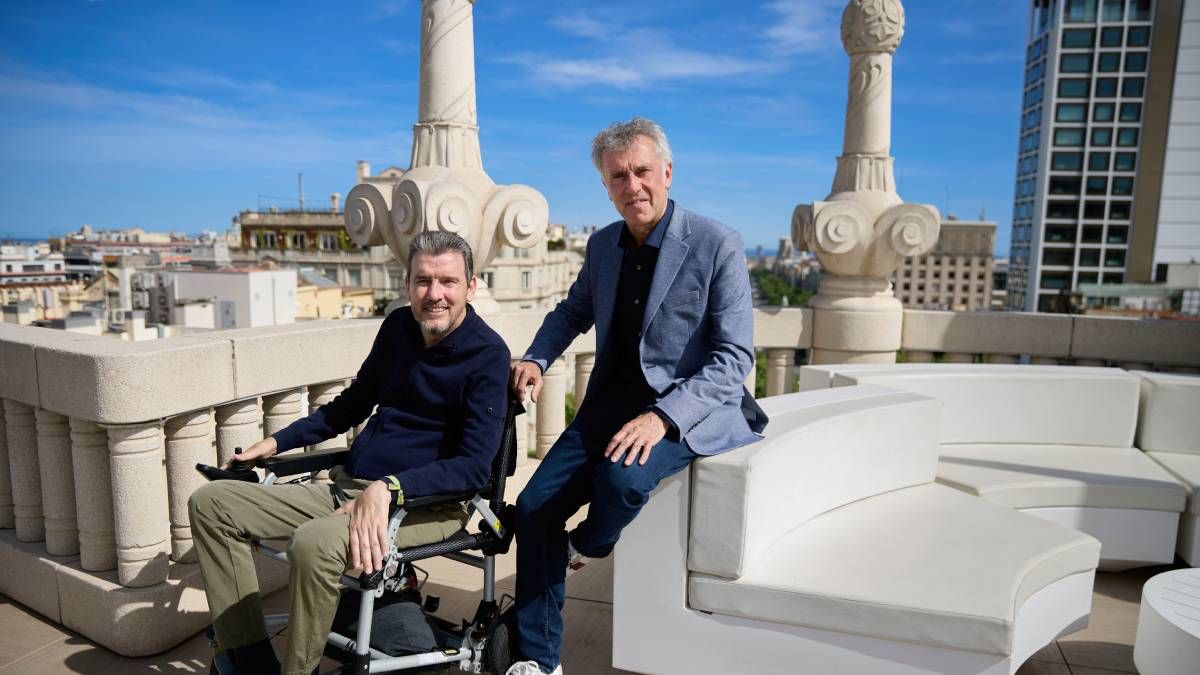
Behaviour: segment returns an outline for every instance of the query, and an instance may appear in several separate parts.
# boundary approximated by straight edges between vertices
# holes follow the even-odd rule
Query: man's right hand
[[[531,400],[537,403],[542,386],[542,372],[538,364],[530,361],[520,361],[512,366],[511,377],[511,386],[519,401],[523,403],[525,399],[525,391],[527,387],[532,387]]]
[[[265,460],[277,453],[277,445],[274,437],[268,436],[245,449],[240,453],[236,453],[228,460],[220,467],[229,471],[234,460],[248,463],[252,465],[261,460]]]

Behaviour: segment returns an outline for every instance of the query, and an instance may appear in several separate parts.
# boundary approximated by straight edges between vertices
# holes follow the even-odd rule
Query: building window
[[[1079,267],[1100,267],[1100,250],[1093,248],[1080,249],[1079,256]]]
[[[295,249],[304,249],[306,246],[306,235],[303,233],[293,233],[290,238],[290,246]]]
[[[1093,105],[1093,121],[1098,122],[1111,122],[1114,118],[1115,107],[1113,103],[1097,103]]]
[[[1117,268],[1124,267],[1125,257],[1125,251],[1120,249],[1110,249],[1106,251],[1104,258],[1104,266],[1107,268]]]
[[[1101,243],[1103,235],[1103,226],[1097,225],[1090,225],[1082,227],[1081,237],[1080,241],[1083,243]]]
[[[1077,171],[1082,170],[1083,154],[1079,152],[1054,152],[1051,159],[1052,169],[1056,170],[1073,171]]]
[[[1063,31],[1062,44],[1062,48],[1092,48],[1095,38],[1095,30],[1088,28],[1072,28]]]
[[[1101,201],[1087,201],[1084,206],[1084,213],[1083,218],[1086,220],[1101,220],[1104,218],[1105,206],[1105,202]]]
[[[1046,227],[1045,241],[1049,243],[1074,243],[1075,239],[1076,229],[1075,225],[1052,225]]]
[[[1129,5],[1129,21],[1149,21],[1151,18],[1151,12],[1152,0],[1130,0]]]
[[[1097,69],[1100,72],[1118,72],[1120,69],[1120,52],[1105,52],[1100,54]]]
[[[1116,196],[1128,196],[1132,195],[1133,178],[1126,176],[1113,177],[1112,186],[1112,194]]]
[[[1137,77],[1135,78],[1126,78],[1122,84],[1122,96],[1128,98],[1137,98],[1143,96],[1144,84],[1144,78]]]
[[[1130,217],[1130,202],[1126,201],[1115,201],[1109,204],[1109,220],[1129,221]]]
[[[1086,115],[1086,104],[1078,103],[1063,103],[1057,105],[1056,116],[1056,121],[1061,122],[1081,122],[1085,121]]]
[[[1124,226],[1110,226],[1108,232],[1107,243],[1114,244],[1123,245],[1127,243],[1128,233],[1128,227]]]
[[[1141,105],[1140,103],[1122,103],[1120,107],[1120,112],[1119,119],[1123,122],[1136,122],[1140,121]]]
[[[1096,20],[1097,0],[1066,0],[1063,16],[1065,22],[1093,22]]]
[[[1116,21],[1118,22],[1123,20],[1125,0],[1103,0],[1102,11],[1102,20],[1107,21]]]
[[[1073,219],[1077,218],[1079,209],[1079,201],[1048,200],[1047,206],[1046,217],[1054,219]]]
[[[1117,78],[1096,78],[1095,96],[1100,97],[1108,98],[1116,96],[1117,88]]]
[[[1083,53],[1068,53],[1061,56],[1060,61],[1060,72],[1067,73],[1090,73],[1092,69],[1092,59],[1091,54]],[[1126,58],[1128,71],[1128,57]]]
[[[1108,27],[1101,30],[1100,46],[1104,47],[1120,47],[1122,44],[1123,30],[1119,27]]]
[[[1088,165],[1090,171],[1107,171],[1109,166],[1110,158],[1110,152],[1093,152],[1089,154]]]
[[[1094,284],[1098,282],[1099,274],[1095,272],[1081,272],[1077,274],[1079,284]]]
[[[1112,127],[1094,127],[1091,132],[1091,146],[1107,147],[1112,145]]]
[[[1088,94],[1089,80],[1085,78],[1065,78],[1059,80],[1058,95],[1061,98],[1086,98]],[[1115,93],[1115,80],[1113,87]]]
[[[1128,52],[1125,56],[1125,72],[1146,72],[1147,52],[1138,52]]]
[[[1054,132],[1054,146],[1071,146],[1075,147],[1083,145],[1084,132],[1083,128],[1056,128]]]
[[[1123,147],[1136,147],[1138,143],[1138,135],[1139,129],[1136,127],[1123,127],[1118,130],[1117,141],[1117,145]]]
[[[358,287],[362,285],[362,277],[361,270],[357,269],[347,269],[347,278],[349,286]]]
[[[1121,171],[1127,171],[1131,172],[1135,170],[1136,162],[1136,153],[1128,152],[1119,152],[1115,154],[1114,170]]]
[[[521,279],[522,289],[527,290],[531,289],[532,285],[532,276],[531,271],[522,271],[521,275]]]
[[[1106,193],[1108,189],[1107,183],[1108,179],[1102,176],[1092,176],[1087,179],[1086,188],[1086,193],[1090,195],[1102,195]]]
[[[1080,177],[1064,176],[1051,176],[1049,180],[1049,193],[1055,195],[1077,195],[1080,193],[1081,181]]]
[[[1137,26],[1128,28],[1126,45],[1132,47],[1144,47],[1149,45],[1149,36],[1150,30],[1148,26]]]

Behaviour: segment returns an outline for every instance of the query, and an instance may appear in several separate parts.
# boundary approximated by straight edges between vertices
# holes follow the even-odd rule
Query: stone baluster
[[[906,363],[930,363],[934,362],[934,352],[916,350],[905,350]]]
[[[78,520],[80,565],[86,571],[107,571],[117,567],[116,548],[114,529],[112,484],[107,435],[105,429],[94,423],[76,418],[70,418],[71,440],[71,450]]]
[[[310,385],[308,391],[310,413],[331,402],[346,389],[346,383],[343,379],[339,381]],[[307,450],[314,451],[347,447],[347,439],[345,434],[341,434],[332,438],[310,446]]]
[[[758,350],[752,350],[752,358],[749,371],[744,382],[745,389],[753,396],[755,395],[757,383],[757,369],[756,365],[758,357]]]
[[[17,541],[28,542],[44,541],[45,537],[41,482],[38,460],[34,407],[6,398],[4,407],[10,476],[14,506],[14,524]]]
[[[797,206],[793,214],[793,239],[817,256],[826,274],[810,304],[813,309],[813,339],[809,362],[815,364],[850,362],[891,363],[901,345],[903,311],[888,279],[905,257],[926,253],[937,242],[940,216],[933,206],[903,203],[896,191],[890,152],[891,118],[892,55],[900,43],[904,29],[904,12],[899,0],[851,0],[842,15],[841,40],[851,60],[843,153],[838,159],[831,193],[825,200]]]
[[[263,426],[264,436],[269,436],[282,429],[301,417],[304,389],[300,388],[275,394],[263,396],[263,403],[264,419]]]
[[[975,354],[971,353],[955,352],[946,352],[944,360],[945,363],[966,364],[975,363]]]
[[[539,398],[539,409],[537,415],[537,442],[536,453],[539,458],[544,458],[549,449],[562,433],[566,426],[565,416],[566,372],[564,362],[559,358],[543,373],[543,383]]]
[[[575,354],[575,380],[574,387],[575,411],[579,410],[586,394],[586,390],[594,367],[596,355],[592,353]]]
[[[0,529],[12,529],[15,525],[15,519],[13,507],[12,488],[9,462],[8,445],[4,411],[4,402],[0,399]]]
[[[239,447],[244,449],[263,438],[263,417],[258,398],[256,397],[215,407],[217,458],[218,463],[224,463],[235,453],[235,449]]]
[[[1103,360],[1097,359],[1076,359],[1073,365],[1087,367],[1105,367],[1107,363]]]
[[[767,360],[765,396],[770,397],[790,393],[794,387],[793,374],[795,358],[793,349],[767,349],[766,354]]]
[[[1031,356],[1030,363],[1033,365],[1060,365],[1058,358],[1054,357],[1035,356]],[[1099,364],[1103,366],[1103,363]]]
[[[63,415],[39,408],[35,411],[38,453],[38,462],[42,491],[46,548],[50,555],[75,555],[80,551],[76,513],[76,503],[68,419]]]
[[[987,362],[991,364],[1017,364],[1019,361],[1018,355],[1004,354],[987,354]]]
[[[165,448],[171,541],[171,559],[177,562],[191,563],[196,561],[190,525],[188,501],[192,493],[207,481],[194,467],[197,463],[214,464],[217,460],[214,427],[208,409],[170,418],[165,425],[166,444]]]
[[[169,569],[168,558],[170,534],[168,508],[168,492],[164,467],[164,450],[162,429],[158,423],[120,425],[104,425],[107,431],[112,485],[115,538],[117,547],[117,574],[119,584],[128,587],[145,587],[166,581]]]

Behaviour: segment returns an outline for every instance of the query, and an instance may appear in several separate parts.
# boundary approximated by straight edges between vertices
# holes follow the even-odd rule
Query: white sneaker
[[[507,670],[505,675],[543,675],[543,672],[535,661],[524,661],[515,663]],[[563,675],[561,663],[548,675]]]
[[[585,557],[574,548],[568,536],[568,558],[566,576],[568,577],[584,568],[589,560]]]

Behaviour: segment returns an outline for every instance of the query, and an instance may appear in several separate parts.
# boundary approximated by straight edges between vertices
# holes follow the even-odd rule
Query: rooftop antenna
[[[303,174],[299,172],[298,176],[299,194],[299,207],[300,211],[304,211],[304,204],[303,181]]]
[[[945,188],[946,193],[945,204],[945,208],[944,213],[948,215],[950,212],[950,187],[947,185]]]
[[[986,220],[986,209],[985,207],[981,207],[979,215],[979,220],[982,221]]]

